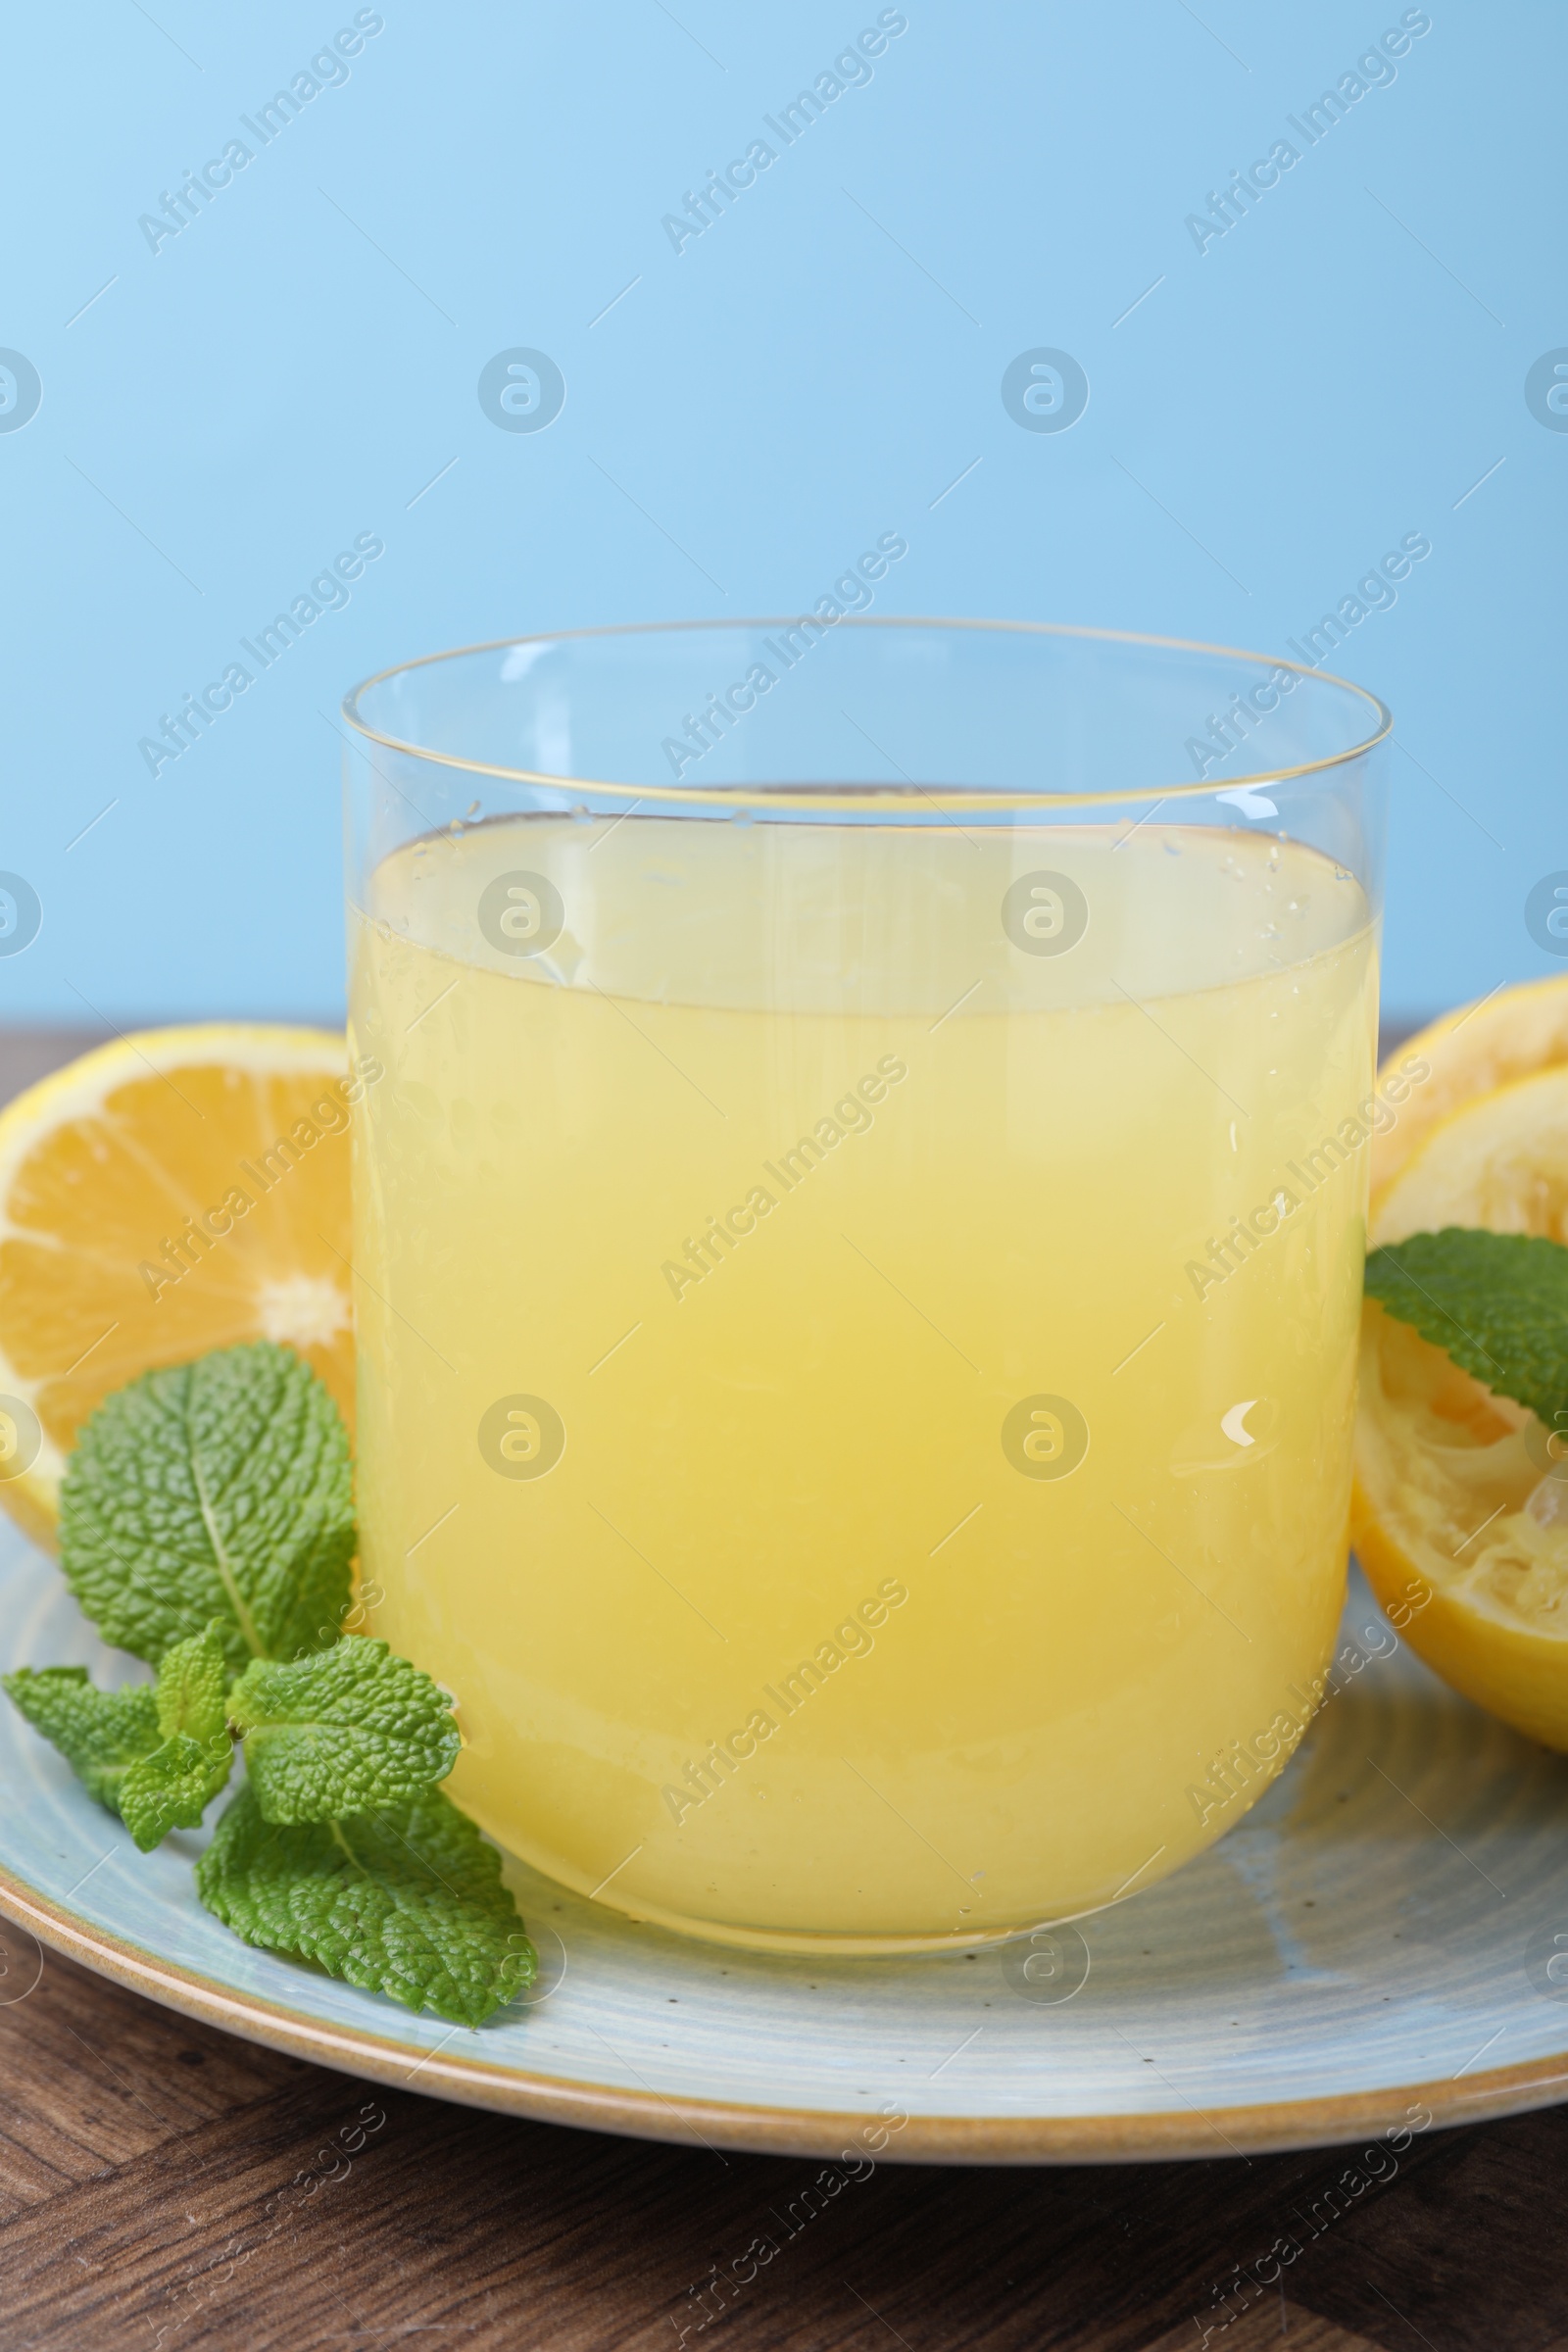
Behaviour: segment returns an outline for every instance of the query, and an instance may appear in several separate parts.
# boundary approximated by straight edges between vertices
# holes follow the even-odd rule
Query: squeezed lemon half
[[[1568,1749],[1568,1452],[1533,1414],[1465,1374],[1441,1350],[1369,1299],[1363,1323],[1352,1522],[1355,1548],[1379,1598],[1419,1655],[1457,1690],[1513,1726],[1552,1747]],[[1433,1070],[1374,1163],[1369,1247],[1454,1225],[1568,1241],[1568,982],[1567,977],[1502,993],[1467,1015],[1462,1009],[1399,1048],[1401,1062],[1420,1054]]]

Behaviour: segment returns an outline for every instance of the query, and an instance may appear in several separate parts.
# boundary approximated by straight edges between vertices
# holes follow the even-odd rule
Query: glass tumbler
[[[564,632],[441,655],[385,672],[351,693],[347,789],[352,1049],[370,1072],[355,1143],[360,1530],[376,1629],[454,1691],[466,1741],[451,1789],[497,1841],[564,1886],[640,1918],[734,1944],[867,1952],[971,1944],[1102,1906],[1148,1886],[1232,1825],[1286,1761],[1314,1708],[1342,1601],[1369,1136],[1399,1113],[1374,1087],[1384,707],[1363,690],[1273,658],[1085,629],[843,617]]]

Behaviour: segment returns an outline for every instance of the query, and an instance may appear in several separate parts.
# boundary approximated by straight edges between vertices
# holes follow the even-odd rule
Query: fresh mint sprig
[[[365,1989],[381,1991],[416,2012],[425,2007],[454,2022],[474,2026],[533,1981],[536,1961],[501,1874],[500,1858],[468,1819],[437,1788],[427,1788],[410,1802],[343,1819],[285,1826],[267,1822],[255,1789],[247,1787],[230,1802],[195,1871],[203,1903],[246,1941],[299,1956]]]
[[[252,1657],[289,1658],[333,1641],[349,1602],[355,1534],[348,1437],[330,1395],[306,1362],[281,1346],[261,1342],[213,1352],[188,1365],[151,1371],[112,1394],[84,1425],[63,1481],[60,1558],[69,1585],[105,1639],[156,1666],[172,1644],[217,1619],[229,1667],[238,1674]]]
[[[449,1698],[431,1679],[376,1640],[349,1635],[328,1651],[289,1664],[253,1660],[228,1696],[228,1719],[243,1740],[247,1775],[265,1820],[276,1824],[319,1823],[411,1799],[451,1772],[462,1744]]]
[[[92,1687],[85,1666],[16,1670],[3,1678],[3,1688],[26,1720],[63,1754],[93,1796],[112,1811],[119,1812],[119,1791],[128,1770],[162,1744],[154,1688],[143,1684],[110,1693]]]
[[[117,1793],[117,1807],[140,1849],[152,1850],[173,1827],[197,1828],[209,1803],[228,1782],[233,1750],[226,1728],[225,1692],[228,1677],[220,1625],[215,1620],[201,1635],[188,1638],[164,1653],[153,1694],[162,1743],[130,1766]]]
[[[1552,1432],[1568,1426],[1568,1248],[1548,1238],[1497,1234],[1480,1229],[1449,1227],[1373,1250],[1366,1261],[1365,1291],[1391,1314],[1409,1325],[1491,1391],[1524,1405]]]
[[[349,1609],[355,1539],[348,1439],[332,1398],[308,1365],[284,1348],[257,1342],[144,1376],[107,1397],[83,1429],[62,1487],[62,1567],[74,1593],[106,1638],[157,1667],[156,1685],[99,1691],[81,1667],[18,1670],[3,1685],[26,1720],[58,1748],[96,1798],[121,1817],[143,1851],[176,1828],[195,1828],[229,1779],[238,1740],[247,1773],[195,1870],[204,1904],[246,1941],[307,1960],[356,1985],[473,2027],[530,1984],[538,1966],[493,1849],[439,1788],[463,1744],[448,1693],[383,1642],[338,1632]]]

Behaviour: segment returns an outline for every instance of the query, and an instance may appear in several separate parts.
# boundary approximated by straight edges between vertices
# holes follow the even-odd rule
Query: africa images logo
[[[24,354],[10,348],[0,348],[0,433],[19,430],[29,422],[41,404],[42,386],[38,371]]]

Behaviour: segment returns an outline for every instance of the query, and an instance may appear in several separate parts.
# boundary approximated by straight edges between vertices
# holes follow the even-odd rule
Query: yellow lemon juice
[[[409,844],[374,870],[352,939],[352,1047],[386,1065],[355,1140],[360,1522],[376,1630],[454,1690],[466,1739],[451,1791],[501,1843],[575,1890],[690,1933],[784,1948],[888,1949],[974,1940],[1100,1906],[1153,1883],[1232,1824],[1285,1762],[1305,1724],[1342,1602],[1375,1023],[1374,932],[1358,882],[1312,850],[1246,831],[709,821],[632,816],[495,819]]]

